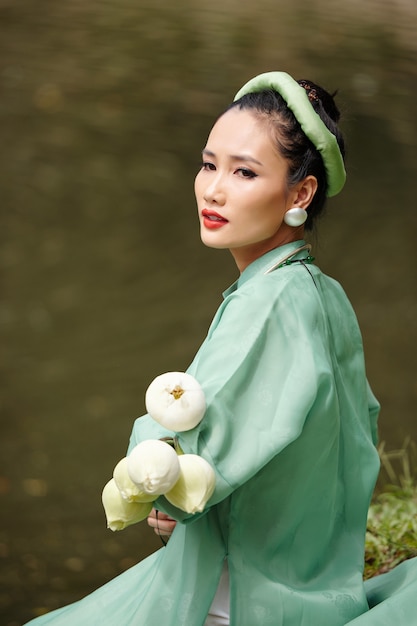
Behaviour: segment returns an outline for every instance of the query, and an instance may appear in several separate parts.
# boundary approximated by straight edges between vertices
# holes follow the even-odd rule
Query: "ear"
[[[294,206],[300,207],[306,210],[310,204],[316,192],[318,185],[316,177],[312,175],[308,175],[308,176],[297,184],[294,189]]]

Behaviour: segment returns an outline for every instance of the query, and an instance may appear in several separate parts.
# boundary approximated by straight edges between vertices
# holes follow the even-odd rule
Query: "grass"
[[[365,551],[365,578],[370,578],[378,574],[387,572],[404,560],[417,556],[417,474],[413,467],[413,460],[416,456],[416,445],[407,439],[401,449],[387,452],[384,443],[380,444],[379,451],[381,462],[381,480],[385,480],[384,487],[377,490],[369,511],[367,529]]]

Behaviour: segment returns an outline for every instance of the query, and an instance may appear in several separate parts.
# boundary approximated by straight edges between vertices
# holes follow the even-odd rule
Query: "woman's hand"
[[[147,519],[148,525],[153,528],[154,528],[154,532],[162,538],[164,537],[168,539],[171,535],[175,527],[177,522],[166,514],[156,510],[157,509],[153,508],[150,513]]]

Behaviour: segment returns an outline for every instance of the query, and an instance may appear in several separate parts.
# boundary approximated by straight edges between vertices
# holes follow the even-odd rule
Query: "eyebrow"
[[[262,163],[256,159],[249,155],[243,154],[239,155],[230,155],[230,159],[237,161],[252,162],[262,166]],[[213,157],[217,156],[212,151],[205,149],[203,149],[202,154],[208,156]]]

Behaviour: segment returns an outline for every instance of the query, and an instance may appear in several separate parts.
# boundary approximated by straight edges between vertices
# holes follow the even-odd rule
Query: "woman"
[[[199,381],[206,395],[207,411],[199,427],[178,434],[181,449],[201,455],[215,468],[217,486],[204,512],[189,516],[160,497],[155,506],[164,513],[148,522],[171,535],[168,545],[81,601],[37,619],[32,624],[123,626],[198,626],[229,623],[233,626],[341,626],[367,614],[368,606],[362,575],[367,511],[379,468],[375,446],[378,405],[367,384],[361,338],[355,315],[341,287],[316,267],[303,236],[322,212],[326,197],[337,194],[344,186],[343,141],[337,126],[339,114],[331,96],[313,83],[294,80],[282,71],[258,75],[239,91],[232,106],[216,121],[203,152],[203,160],[195,185],[202,240],[209,247],[230,249],[241,275],[224,294],[224,300],[214,318],[207,337],[187,371]],[[135,421],[129,451],[141,440],[172,435],[146,415]]]

